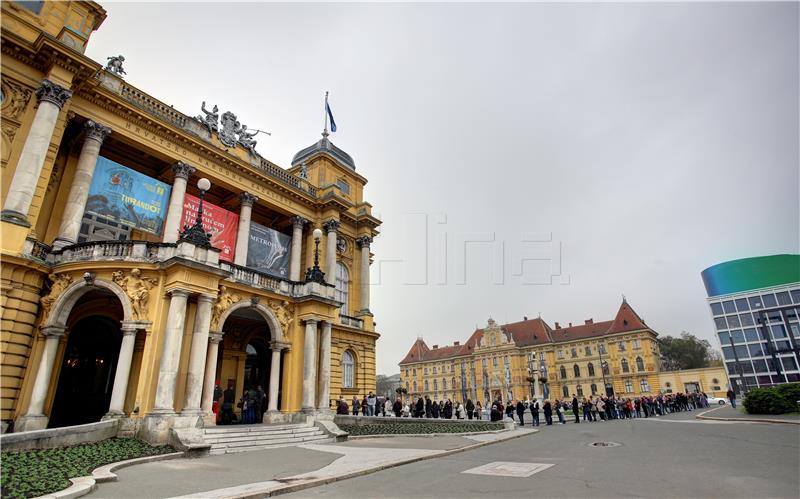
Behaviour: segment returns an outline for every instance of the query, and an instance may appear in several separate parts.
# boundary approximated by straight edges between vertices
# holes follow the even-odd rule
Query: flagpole
[[[328,115],[327,111],[328,103],[328,91],[326,91],[325,94],[325,98],[323,110],[324,118],[324,124],[323,137],[327,137],[329,135],[328,132]]]

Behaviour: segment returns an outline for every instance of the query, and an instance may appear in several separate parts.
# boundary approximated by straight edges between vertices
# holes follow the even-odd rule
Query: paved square
[[[463,473],[484,475],[510,477],[528,477],[534,474],[554,466],[554,464],[511,462],[497,461],[473,468],[462,472]]]

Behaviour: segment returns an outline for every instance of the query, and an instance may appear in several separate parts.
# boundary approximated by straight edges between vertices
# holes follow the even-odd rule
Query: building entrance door
[[[119,323],[105,316],[89,316],[79,321],[71,328],[60,372],[50,420],[49,427],[53,428],[97,422],[107,413],[111,398],[116,368],[122,337]]]

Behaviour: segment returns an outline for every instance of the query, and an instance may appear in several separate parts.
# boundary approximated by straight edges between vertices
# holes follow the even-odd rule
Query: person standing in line
[[[376,409],[377,397],[370,391],[367,397],[367,416],[376,416]]]
[[[263,423],[263,417],[266,410],[266,394],[263,389],[259,384],[256,389],[255,409],[256,413],[256,423]]]
[[[473,419],[475,408],[475,406],[471,400],[472,399],[468,399],[465,406],[467,414],[468,419],[471,420]]]
[[[366,394],[361,401],[361,406],[362,416],[367,416],[368,414],[368,402]]]
[[[560,424],[564,425],[565,423],[564,412],[565,414],[565,403],[557,399],[556,398],[555,405],[555,409],[559,419],[559,424]]]
[[[397,397],[393,405],[392,406],[392,410],[397,418],[401,417],[403,410],[403,404],[400,397]]]
[[[432,403],[429,397],[426,394],[425,399],[424,405],[425,417],[427,418],[431,418],[432,416]]]
[[[520,424],[520,426],[524,426],[524,418],[525,408],[523,402],[520,400],[518,400],[516,406],[516,410],[517,414]]]
[[[434,419],[438,419],[440,416],[440,410],[439,405],[435,400],[432,402],[431,409],[431,415]]]
[[[228,388],[224,391],[223,395],[222,416],[222,424],[232,424],[233,418],[233,405],[235,401],[235,393],[233,383],[229,381]]]
[[[571,404],[574,417],[575,417],[575,422],[576,424],[580,423],[579,403],[577,398],[575,394],[573,394],[572,404]]]
[[[416,418],[420,418],[423,416],[425,408],[424,405],[424,401],[422,397],[419,397],[416,403],[416,406],[414,412],[414,417]]]
[[[383,410],[382,412],[384,417],[385,417],[387,413],[392,414],[393,410],[393,404],[389,398],[387,396],[383,405]]]
[[[546,424],[547,426],[552,425],[552,406],[548,398],[544,402],[543,411],[545,416]]]
[[[476,403],[475,408],[475,415],[476,419],[481,420],[482,420],[483,415],[482,410],[482,405],[479,399]]]
[[[735,391],[731,388],[729,388],[726,395],[729,400],[731,404],[732,408],[736,409],[736,396]]]
[[[530,409],[532,416],[532,425],[538,427],[540,423],[539,415],[540,405],[537,399],[533,398],[530,404]]]
[[[352,401],[352,415],[356,417],[359,413],[360,407],[360,402],[357,396],[355,395],[354,394]]]
[[[349,408],[343,396],[340,396],[339,400],[338,401],[336,414],[339,415],[348,415],[349,411]]]

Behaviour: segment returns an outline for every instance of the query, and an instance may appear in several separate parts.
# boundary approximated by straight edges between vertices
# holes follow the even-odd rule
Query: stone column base
[[[138,431],[139,438],[151,444],[165,444],[169,442],[169,431],[172,426],[174,415],[163,414],[149,414],[143,418]]]
[[[304,407],[300,409],[302,413],[308,415],[314,415],[317,413],[317,409],[314,407]]]
[[[334,417],[334,416],[333,412],[329,409],[327,408],[323,408],[325,409],[318,409],[315,419],[320,420],[333,421]]]
[[[19,418],[14,425],[14,432],[16,433],[28,431],[42,430],[47,428],[49,417],[44,415],[26,415]]]
[[[115,419],[119,419],[125,417],[125,413],[118,411],[109,411],[108,413],[104,415],[101,419],[101,421],[111,420]]]

